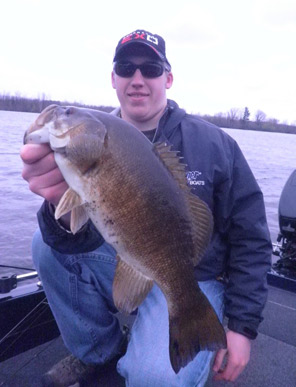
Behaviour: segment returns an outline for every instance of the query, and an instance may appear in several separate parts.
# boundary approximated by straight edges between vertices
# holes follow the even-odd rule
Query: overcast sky
[[[166,39],[168,57],[174,76],[174,85],[168,92],[168,97],[174,100],[189,113],[212,114],[228,111],[232,108],[249,108],[252,119],[257,110],[262,110],[269,117],[296,124],[296,0],[182,0],[177,2],[162,0],[112,1],[104,0],[10,0],[1,2],[0,13],[0,93],[17,93],[30,97],[45,95],[50,98],[103,105],[117,106],[118,102],[110,81],[114,51],[120,38],[138,28],[162,35]]]

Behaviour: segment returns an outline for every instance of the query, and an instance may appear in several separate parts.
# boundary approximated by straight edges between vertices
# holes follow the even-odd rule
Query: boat
[[[0,363],[27,350],[53,339],[59,335],[59,331],[46,299],[46,297],[39,280],[20,286],[21,282],[30,280],[37,277],[37,272],[33,271],[28,273],[17,275],[13,274],[0,277]]]
[[[256,386],[265,387],[291,386],[296,384],[296,331],[295,327],[296,317],[296,204],[295,196],[296,192],[296,169],[288,179],[283,189],[279,203],[279,235],[273,246],[273,255],[275,259],[267,278],[269,289],[269,295],[267,304],[263,314],[264,320],[259,329],[259,334],[252,346],[253,353],[249,365],[234,385],[242,387]],[[43,373],[68,353],[61,339],[57,325],[49,307],[42,285],[38,279],[37,272],[33,271],[18,275],[13,274],[0,277],[0,386],[12,387],[17,386],[40,386],[40,379]],[[92,386],[109,386],[120,387],[125,385],[124,379],[119,376],[116,371],[116,364],[110,364],[102,373],[98,380]],[[229,385],[221,382],[214,384],[209,377],[206,387]],[[121,322],[132,325],[133,319],[124,320],[124,316],[120,316]]]
[[[273,255],[279,258],[273,263],[271,271],[268,274],[268,283],[270,284],[296,293],[296,170],[294,170],[289,177],[280,196],[278,214],[279,212],[279,229],[280,229],[276,243],[273,243]]]

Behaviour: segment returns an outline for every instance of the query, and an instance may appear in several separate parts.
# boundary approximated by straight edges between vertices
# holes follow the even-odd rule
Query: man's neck
[[[148,120],[144,120],[142,121],[138,120],[134,120],[130,117],[125,116],[124,112],[122,110],[121,113],[121,117],[126,121],[135,126],[138,130],[143,131],[153,130],[154,129],[158,127],[158,123],[163,114],[166,109],[166,107],[163,109],[157,114],[153,117]]]
[[[139,131],[148,131],[154,129],[158,126],[158,121],[160,120],[155,120],[157,121],[149,122],[139,122],[137,121],[133,122],[129,121],[129,123],[130,123],[136,127]]]

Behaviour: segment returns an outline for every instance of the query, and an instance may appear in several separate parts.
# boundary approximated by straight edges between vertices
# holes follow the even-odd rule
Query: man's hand
[[[246,337],[240,334],[233,331],[228,331],[226,335],[227,337],[227,349],[222,349],[217,352],[213,366],[213,371],[216,372],[214,379],[215,380],[235,381],[244,369],[248,363],[250,358],[251,344],[250,340]],[[227,358],[226,363],[224,368],[222,368],[222,364],[224,359],[227,354]]]
[[[20,155],[24,163],[22,174],[22,177],[29,183],[29,187],[32,192],[41,196],[56,206],[64,193],[67,190],[68,186],[63,177],[54,159],[54,155],[48,144],[27,144],[22,147]]]

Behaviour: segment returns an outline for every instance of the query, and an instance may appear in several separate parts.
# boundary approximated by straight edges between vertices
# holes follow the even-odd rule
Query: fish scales
[[[118,131],[110,129],[108,133],[107,145],[101,155],[92,185],[94,191],[99,187],[101,194],[89,194],[96,199],[97,207],[111,219],[113,230],[120,238],[125,247],[116,247],[123,260],[127,248],[130,255],[137,257],[135,265],[138,264],[139,259],[144,259],[147,267],[152,262],[151,255],[161,251],[180,262],[191,257],[193,252],[192,241],[190,230],[189,216],[183,217],[187,210],[182,192],[168,171],[151,152],[151,144],[141,135],[137,138],[140,144],[136,145],[132,131],[133,144],[131,149],[128,133],[122,131],[125,141],[111,142],[112,136],[118,136]]]
[[[118,261],[113,284],[113,294],[115,305],[121,310],[128,313],[137,308],[146,297],[154,282],[160,287],[167,301],[169,316],[169,329],[170,333],[169,352],[172,367],[176,373],[193,359],[198,352],[203,349],[214,350],[226,346],[225,332],[210,304],[199,288],[194,276],[194,266],[200,259],[209,241],[212,227],[212,216],[206,204],[192,194],[186,184],[184,168],[179,162],[176,154],[165,144],[154,146],[135,128],[121,119],[105,113],[86,109],[53,106],[45,109],[31,126],[25,136],[25,142],[49,142],[55,153],[56,161],[69,186],[68,190],[61,199],[56,211],[57,218],[71,210],[71,229],[75,233],[89,216],[106,241],[116,249]]]

